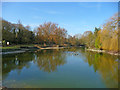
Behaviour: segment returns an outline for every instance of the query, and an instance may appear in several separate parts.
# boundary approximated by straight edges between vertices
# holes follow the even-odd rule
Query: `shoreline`
[[[105,53],[113,55],[115,55],[119,56],[120,54],[115,52],[112,52],[104,50],[91,49],[86,49],[84,50],[95,52],[101,53]]]
[[[50,50],[57,49],[64,49],[68,47],[47,47],[43,48],[31,47],[23,47],[25,48],[12,49],[0,49],[1,50],[0,54],[12,54],[19,53],[23,53],[27,51],[34,50],[47,50],[50,49],[48,50],[52,49]]]
[[[0,54],[3,54],[1,55],[6,54],[12,54],[19,53],[23,53],[27,51],[18,50],[20,51],[14,51],[4,52],[0,52]]]
[[[62,49],[71,48],[69,47],[43,47],[35,46],[36,45],[32,46],[22,47],[17,48],[7,49],[0,49],[0,54],[12,54],[19,53],[23,53],[27,51],[34,50],[48,50],[52,49],[50,50],[58,49]],[[85,48],[86,51],[90,51],[100,53],[105,53],[118,56],[120,55],[120,53],[110,51],[95,49],[87,49]]]

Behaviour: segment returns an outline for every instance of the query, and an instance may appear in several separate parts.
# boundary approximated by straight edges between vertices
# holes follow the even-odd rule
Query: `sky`
[[[32,30],[36,27],[45,22],[52,22],[57,23],[60,27],[65,28],[68,32],[68,34],[72,35],[72,36],[79,33],[83,34],[86,31],[94,31],[94,28],[102,26],[106,21],[108,19],[116,13],[118,12],[118,3],[116,2],[2,2],[2,17],[3,19],[13,23],[17,23],[19,19],[21,21],[23,25],[30,25],[32,29]]]

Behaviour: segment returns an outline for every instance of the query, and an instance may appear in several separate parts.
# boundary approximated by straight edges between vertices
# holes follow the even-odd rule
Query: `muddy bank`
[[[84,50],[91,51],[101,53],[107,53],[113,55],[120,55],[120,53],[116,52],[109,51],[103,50],[91,49],[86,49]]]

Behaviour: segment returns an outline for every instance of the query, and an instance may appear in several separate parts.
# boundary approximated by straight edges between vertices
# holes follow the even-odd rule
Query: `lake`
[[[98,53],[87,51],[86,51],[82,48],[69,48],[71,49],[51,50],[44,50],[30,51],[22,53],[16,54],[11,54],[3,55],[2,58],[2,72],[3,86],[10,88],[117,88],[118,86],[118,57],[116,56],[103,53]]]

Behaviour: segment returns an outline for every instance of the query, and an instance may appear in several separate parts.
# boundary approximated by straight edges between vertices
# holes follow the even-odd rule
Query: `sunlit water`
[[[5,86],[11,88],[59,88],[117,88],[118,86],[118,60],[117,56],[113,56],[108,54],[101,54],[93,52],[88,52],[81,48],[70,48],[72,49],[56,50],[48,50],[34,51],[17,54],[15,54],[3,55],[2,64],[3,74],[2,72],[3,78],[3,86]]]

